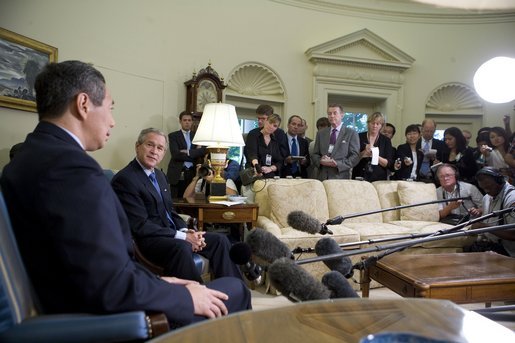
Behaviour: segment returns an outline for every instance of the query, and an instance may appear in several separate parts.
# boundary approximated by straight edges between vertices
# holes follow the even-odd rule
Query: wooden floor
[[[282,296],[276,296],[265,294],[265,289],[259,286],[256,290],[252,290],[252,305],[254,310],[262,310],[276,308],[278,307],[291,305],[294,304],[284,297]],[[386,288],[385,286],[381,288],[374,288],[370,290],[370,298],[375,299],[386,299],[401,298],[401,296]],[[478,304],[467,304],[459,305],[468,310],[483,308],[485,304],[480,303]],[[497,322],[513,331],[515,331],[515,322]],[[492,306],[497,306],[504,305],[504,303],[493,303]]]

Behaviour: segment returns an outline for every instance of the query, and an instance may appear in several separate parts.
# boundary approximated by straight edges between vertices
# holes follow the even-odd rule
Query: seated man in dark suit
[[[114,176],[112,185],[126,212],[133,235],[139,248],[144,256],[153,263],[164,268],[166,275],[203,282],[195,266],[192,255],[194,251],[210,260],[210,264],[215,278],[226,276],[242,278],[239,268],[229,258],[230,243],[226,236],[216,233],[196,232],[187,230],[187,225],[172,208],[172,200],[165,175],[157,167],[163,158],[168,146],[167,136],[158,129],[150,128],[141,131],[135,145],[136,153],[136,158]]]
[[[22,257],[44,313],[91,313],[104,314],[137,310],[164,312],[172,328],[250,308],[250,293],[242,281],[235,278],[214,279],[207,287],[191,281],[167,277],[158,278],[134,260],[129,223],[123,209],[98,163],[85,151],[96,151],[104,146],[115,123],[112,115],[113,101],[102,74],[90,65],[77,61],[47,64],[35,81],[36,99],[40,122],[33,132],[29,134],[17,155],[4,169],[0,181]]]

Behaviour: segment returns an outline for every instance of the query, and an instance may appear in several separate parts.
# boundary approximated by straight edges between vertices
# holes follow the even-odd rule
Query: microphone
[[[307,214],[302,211],[291,211],[287,217],[287,224],[296,230],[306,232],[312,234],[319,233],[323,235],[328,234],[333,234],[333,232],[327,228],[327,224],[322,224],[315,218]]]
[[[269,266],[268,273],[272,285],[286,297],[293,302],[297,302],[314,300],[329,299],[330,291],[320,282],[311,275],[304,269],[288,258],[282,258],[278,259]]]
[[[255,228],[248,234],[245,240],[253,254],[268,264],[272,264],[276,260],[283,257],[293,259],[293,254],[287,246],[272,234],[261,228]]]
[[[248,280],[258,285],[262,282],[261,281],[262,268],[258,265],[252,262],[251,259],[252,254],[251,249],[248,244],[241,242],[233,245],[229,252],[230,259],[237,265],[241,266],[242,271],[247,279]]]
[[[345,256],[326,260],[323,260],[323,263],[332,271],[336,271],[347,278],[353,277],[353,266],[351,261],[349,257]],[[343,251],[335,240],[329,237],[319,239],[315,246],[315,252],[317,256],[322,256],[336,254]]]
[[[340,273],[336,271],[332,271],[323,275],[322,280],[322,284],[326,286],[331,292],[330,297],[331,299],[338,298],[359,298],[359,296],[356,292],[352,287],[346,278]]]

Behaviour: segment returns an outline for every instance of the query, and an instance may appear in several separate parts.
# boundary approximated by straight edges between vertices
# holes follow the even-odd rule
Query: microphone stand
[[[362,241],[345,243],[339,244],[339,247],[344,248],[360,245],[368,245],[378,243],[400,240],[420,238],[429,236],[437,234],[444,234],[456,231],[474,223],[487,219],[497,214],[503,214],[496,210],[495,212],[466,221],[447,229],[441,229],[432,233],[407,234],[402,236],[373,239],[371,239]],[[306,248],[298,247],[292,250],[292,254],[307,253],[313,252],[316,250],[312,248]],[[403,205],[408,207],[423,205],[431,203],[435,203],[432,201],[427,203],[410,205]],[[390,209],[378,210],[379,211],[383,211],[395,209],[399,207],[389,208]],[[455,199],[470,199],[470,196],[465,198],[452,198]],[[356,217],[359,215],[355,214],[350,217]],[[444,201],[438,200],[436,202],[442,202]],[[449,202],[449,199],[445,200]],[[376,211],[372,211],[375,213]]]
[[[338,253],[297,260],[296,263],[300,265],[310,263],[324,261],[373,252],[384,251],[390,251],[379,256],[373,256],[368,258],[369,262],[365,261],[358,263],[358,266],[354,266],[353,269],[366,268],[369,264],[374,263],[381,258],[394,252],[399,251],[417,244],[425,243],[439,240],[464,236],[470,236],[483,233],[515,228],[515,223],[513,224],[507,224],[477,229],[473,229],[465,231],[451,232],[443,234],[440,234],[441,230],[434,233],[426,237],[416,239],[408,241],[400,242],[384,245],[380,245],[373,247],[348,251],[343,251]],[[460,224],[465,226],[475,222],[495,216],[513,211],[515,211],[515,207],[513,208],[508,208],[496,211],[481,217],[476,218],[466,223]]]
[[[407,208],[427,205],[439,203],[455,201],[462,200],[471,200],[471,197],[457,197],[457,198],[437,200],[421,203],[405,205],[396,206],[388,208],[370,211],[366,212],[362,212],[344,216],[339,216],[332,218],[328,219],[325,225],[336,225],[341,224],[344,220],[357,217],[373,214],[396,210]]]

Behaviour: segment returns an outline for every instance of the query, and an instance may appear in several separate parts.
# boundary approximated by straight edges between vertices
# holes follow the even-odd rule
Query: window
[[[366,113],[361,113],[345,112],[344,116],[342,120],[343,124],[348,128],[351,128],[357,131],[358,133],[365,132],[368,130],[367,125],[367,119],[368,117]]]

